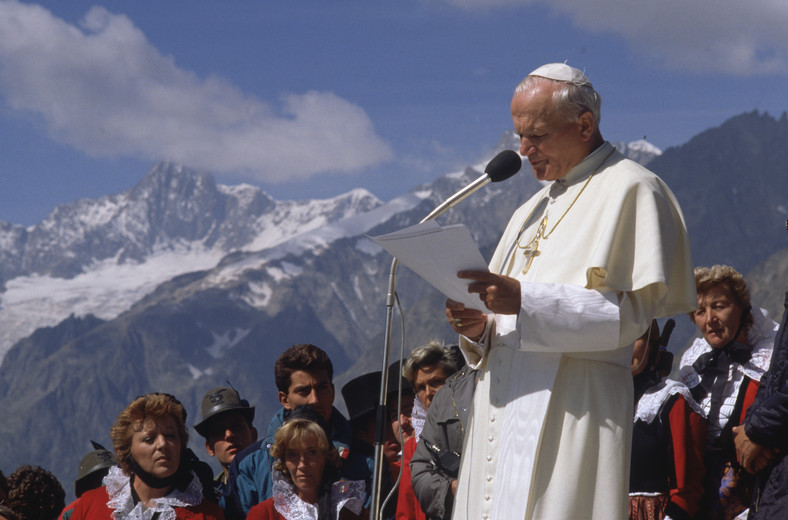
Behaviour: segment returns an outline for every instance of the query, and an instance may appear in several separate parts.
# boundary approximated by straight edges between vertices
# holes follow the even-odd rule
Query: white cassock
[[[672,193],[656,175],[617,152],[607,141],[559,180],[544,188],[516,211],[508,225],[490,263],[490,271],[515,277],[521,282],[522,301],[519,316],[495,315],[479,345],[460,338],[464,356],[480,373],[466,436],[453,519],[532,519],[626,519],[633,399],[631,371],[632,343],[644,332],[653,318],[685,313],[697,306],[689,242],[680,208]],[[514,241],[527,245],[547,212],[546,235],[539,243],[540,252],[525,275],[526,257]]]

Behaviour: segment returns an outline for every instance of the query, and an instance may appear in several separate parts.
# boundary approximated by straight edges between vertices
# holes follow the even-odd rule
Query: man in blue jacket
[[[274,366],[275,380],[282,409],[271,418],[265,438],[250,446],[236,456],[229,469],[229,479],[225,497],[227,520],[244,518],[252,506],[269,498],[272,493],[272,459],[269,450],[274,441],[275,432],[283,424],[285,417],[299,405],[310,405],[326,420],[332,441],[343,460],[348,457],[352,434],[349,422],[333,405],[335,394],[333,382],[333,365],[327,354],[321,348],[308,344],[291,346],[279,357]]]

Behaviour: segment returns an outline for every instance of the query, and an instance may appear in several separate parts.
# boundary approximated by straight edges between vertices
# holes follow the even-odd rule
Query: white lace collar
[[[286,479],[281,472],[274,470],[273,475],[273,486],[272,491],[275,510],[288,520],[317,520],[318,516],[317,506],[304,501],[297,496],[294,485]],[[363,507],[365,488],[365,481],[351,481],[341,480],[332,484],[331,496],[332,510],[332,519],[336,520],[340,511],[344,508],[351,510],[355,515],[359,515]]]
[[[187,488],[183,491],[175,489],[164,497],[151,500],[152,507],[146,507],[141,501],[135,505],[132,496],[129,476],[125,475],[119,467],[115,466],[111,468],[108,475],[104,478],[103,482],[106,488],[109,498],[108,506],[114,510],[113,519],[118,520],[150,520],[155,513],[160,513],[159,520],[176,520],[175,507],[198,506],[202,501],[202,486],[196,475],[192,472],[192,479]]]
[[[414,405],[411,414],[411,422],[414,429],[414,434],[417,443],[426,421],[427,412],[417,395],[414,401]]]
[[[681,395],[689,405],[691,409],[705,419],[706,413],[699,404],[695,401],[686,385],[678,381],[668,379],[653,386],[647,390],[636,404],[636,408],[634,421],[641,420],[649,424],[656,418],[665,402],[672,396],[677,393]]]
[[[753,324],[747,335],[748,343],[753,346],[751,359],[743,365],[735,364],[736,370],[756,381],[760,381],[762,376],[769,369],[776,333],[780,326],[770,318],[767,310],[754,308],[752,312],[753,316]],[[702,337],[695,339],[691,347],[686,350],[681,359],[680,366],[680,380],[690,388],[696,386],[700,381],[700,377],[692,366],[699,356],[712,350],[711,346]]]

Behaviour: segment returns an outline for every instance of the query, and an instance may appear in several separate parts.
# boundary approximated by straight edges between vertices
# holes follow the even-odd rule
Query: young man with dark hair
[[[251,445],[236,456],[229,469],[228,487],[226,493],[226,515],[229,520],[245,517],[252,506],[270,497],[272,493],[272,459],[269,452],[276,431],[283,423],[289,412],[301,405],[310,405],[326,420],[332,442],[342,458],[348,457],[352,434],[350,424],[333,405],[335,393],[333,382],[333,366],[330,359],[322,349],[310,344],[290,346],[277,360],[274,367],[275,380],[282,409],[271,418],[265,438]]]

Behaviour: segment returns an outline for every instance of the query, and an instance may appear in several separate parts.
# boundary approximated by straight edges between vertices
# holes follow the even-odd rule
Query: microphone
[[[463,200],[489,182],[499,182],[507,179],[515,174],[521,169],[522,161],[519,154],[511,150],[505,150],[494,157],[485,168],[485,174],[446,200],[425,217],[420,223],[433,219]],[[384,339],[383,358],[381,384],[377,413],[382,415],[386,402],[386,390],[388,386],[388,364],[393,310],[396,298],[396,274],[399,260],[393,258],[390,270],[386,304],[387,309]],[[370,519],[377,520],[380,516],[381,505],[380,500],[382,472],[383,443],[382,430],[376,432],[371,496]]]
[[[489,162],[485,168],[485,173],[474,181],[447,199],[420,221],[422,223],[435,218],[467,197],[485,185],[490,182],[500,182],[506,180],[516,174],[522,168],[522,161],[518,153],[511,150],[504,150],[498,154]]]
[[[498,182],[506,180],[517,173],[521,169],[522,161],[518,153],[512,150],[504,150],[495,156],[488,164],[484,171],[489,177],[491,182]]]

